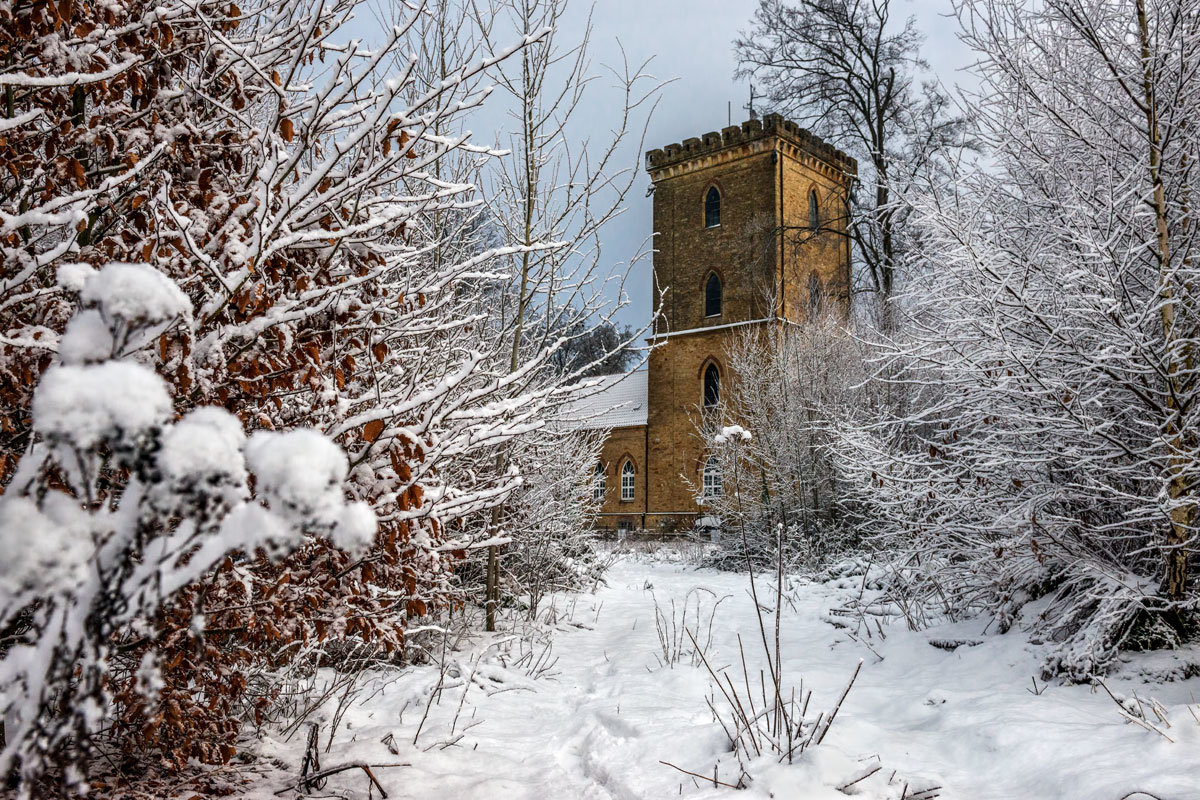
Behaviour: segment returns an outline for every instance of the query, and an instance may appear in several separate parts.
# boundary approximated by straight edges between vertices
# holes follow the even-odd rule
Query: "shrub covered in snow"
[[[515,438],[537,434],[572,375],[556,375],[552,358],[565,343],[528,322],[544,298],[562,295],[587,319],[599,297],[588,269],[569,287],[554,270],[574,255],[561,228],[538,228],[534,241],[497,242],[482,223],[479,193],[469,182],[495,153],[470,145],[459,118],[485,98],[484,73],[550,34],[542,25],[513,33],[512,41],[435,47],[445,16],[403,4],[363,42],[360,1],[170,0],[92,3],[0,4],[0,85],[8,88],[8,111],[0,126],[0,426],[0,478],[14,525],[56,526],[26,557],[66,581],[113,558],[124,565],[98,576],[101,597],[79,644],[93,664],[76,690],[93,701],[71,733],[41,736],[55,715],[27,716],[6,751],[31,776],[49,761],[76,764],[102,712],[107,745],[134,757],[153,751],[167,767],[227,761],[243,721],[269,722],[286,671],[298,662],[310,669],[346,643],[390,659],[402,651],[408,624],[464,600],[451,575],[461,550],[442,547],[448,531],[486,539],[487,518],[522,482],[496,455]],[[3,583],[12,605],[12,657],[66,606],[44,599],[30,576],[13,572]],[[522,261],[541,270],[521,296],[525,326],[494,312]],[[94,559],[68,545],[75,530],[110,543]],[[60,688],[70,644],[54,654],[50,683]],[[597,229],[586,197],[577,203],[587,237]],[[32,690],[41,711],[59,707]]]
[[[1049,4],[1035,12],[1020,1],[961,5],[966,41],[977,50],[983,87],[973,106],[978,134],[993,149],[988,165],[961,169],[946,192],[933,188],[912,200],[922,228],[922,253],[908,299],[912,317],[908,330],[888,343],[889,370],[909,401],[875,426],[846,427],[836,452],[859,509],[861,530],[901,555],[894,565],[897,590],[943,613],[994,615],[1002,630],[1017,622],[1030,599],[1044,599],[1027,624],[1060,647],[1045,670],[1083,680],[1108,667],[1120,649],[1171,646],[1196,629],[1195,564],[1200,478],[1200,374],[1196,372],[1198,261],[1192,219],[1200,138],[1186,134],[1200,110],[1195,2]]]
[[[260,550],[283,556],[310,536],[325,536],[358,548],[369,545],[375,530],[374,514],[359,503],[345,503],[346,455],[317,432],[257,433],[247,442],[238,419],[222,409],[200,407],[175,422],[167,384],[150,369],[129,360],[89,361],[93,363],[52,366],[33,394],[33,429],[39,438],[20,463],[0,505],[0,628],[10,633],[0,664],[0,692],[5,729],[0,774],[19,766],[24,795],[35,795],[48,768],[55,767],[66,787],[82,787],[93,737],[111,718],[113,637],[153,622],[163,603],[230,556],[240,560]],[[162,329],[188,317],[189,303],[162,275],[117,264],[88,275],[81,288],[88,305],[81,315],[97,314],[112,341]],[[152,635],[139,660],[138,680],[145,703],[161,690]],[[204,615],[196,612],[191,626],[198,640],[204,635]],[[154,287],[143,294],[123,279],[133,276],[136,285]],[[259,489],[252,498],[247,479],[254,474]],[[70,325],[65,341],[84,329]]]
[[[727,347],[726,356],[737,390],[725,392],[718,406],[706,410],[698,425],[722,477],[720,487],[699,485],[695,493],[705,512],[721,519],[720,545],[711,555],[711,563],[722,568],[744,569],[747,557],[757,564],[774,563],[776,545],[781,544],[790,568],[815,570],[859,544],[843,513],[844,485],[836,464],[836,425],[863,418],[875,403],[874,387],[865,370],[863,349],[847,329],[846,315],[833,310],[798,325],[741,333]]]

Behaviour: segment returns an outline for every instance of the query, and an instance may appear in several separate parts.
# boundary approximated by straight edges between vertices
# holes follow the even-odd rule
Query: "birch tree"
[[[927,240],[923,276],[909,298],[915,313],[911,344],[895,351],[921,404],[901,423],[852,432],[843,466],[861,489],[865,525],[907,553],[895,573],[914,592],[955,613],[990,611],[1003,629],[1021,619],[1061,643],[1046,669],[1082,679],[1105,667],[1121,648],[1175,645],[1192,630],[1197,596],[1189,560],[1196,544],[1197,415],[1195,238],[1191,207],[1200,138],[1194,132],[1200,105],[1200,9],[1193,0],[1053,0],[1035,7],[1006,0],[981,0],[956,6],[968,41],[979,54],[982,83],[973,105],[996,161],[915,202]],[[1045,596],[1048,604],[1037,616],[1021,615],[1026,601]]]

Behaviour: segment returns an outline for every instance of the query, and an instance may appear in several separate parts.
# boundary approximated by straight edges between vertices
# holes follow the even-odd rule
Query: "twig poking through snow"
[[[677,770],[688,775],[716,785],[734,789],[739,789],[744,788],[739,785],[735,785],[724,782],[718,780],[715,776],[711,777],[687,770],[668,762],[660,760],[659,763]]]

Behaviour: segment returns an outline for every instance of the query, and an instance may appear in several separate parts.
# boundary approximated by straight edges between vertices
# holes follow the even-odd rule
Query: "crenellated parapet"
[[[692,161],[719,154],[726,150],[763,144],[776,137],[802,153],[818,160],[828,167],[845,175],[857,175],[857,161],[795,123],[777,114],[767,114],[761,120],[751,119],[738,126],[725,127],[721,132],[712,132],[646,152],[646,169],[653,173]]]

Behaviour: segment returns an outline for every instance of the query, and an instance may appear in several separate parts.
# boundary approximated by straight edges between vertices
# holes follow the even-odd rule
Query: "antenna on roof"
[[[731,105],[731,101],[727,101],[727,126],[731,126],[732,124]]]
[[[743,107],[749,111],[750,119],[756,121],[759,117],[754,105],[755,97],[755,92],[754,85],[750,83],[750,99],[748,104]]]

